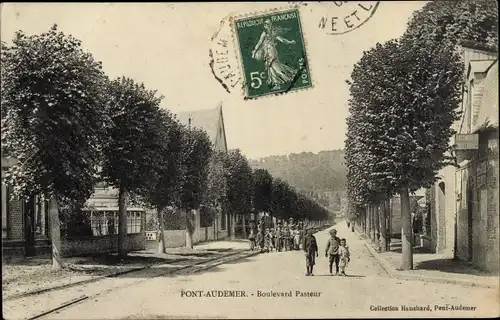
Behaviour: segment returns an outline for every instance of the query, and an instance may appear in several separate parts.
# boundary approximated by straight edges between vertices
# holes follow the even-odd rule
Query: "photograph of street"
[[[498,2],[491,0],[402,1],[111,3],[0,3],[1,47],[1,91],[2,319],[200,319],[465,318],[500,317],[500,259],[498,113]]]

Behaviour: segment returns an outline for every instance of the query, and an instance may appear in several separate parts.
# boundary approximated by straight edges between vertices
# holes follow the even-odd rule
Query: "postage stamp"
[[[243,86],[245,98],[250,99],[268,95],[288,92],[312,87],[312,83],[299,12],[298,8],[269,12],[234,19],[233,24],[234,31],[237,41],[236,48],[239,58],[243,76]]]

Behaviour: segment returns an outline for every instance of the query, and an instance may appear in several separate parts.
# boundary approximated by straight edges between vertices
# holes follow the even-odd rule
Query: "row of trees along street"
[[[347,120],[346,160],[348,168],[347,184],[349,205],[348,214],[351,220],[364,224],[366,216],[369,220],[367,231],[374,242],[378,242],[376,234],[380,233],[380,250],[385,251],[387,247],[387,231],[385,227],[385,218],[388,213],[388,199],[398,193],[401,198],[402,230],[402,253],[401,270],[413,269],[412,236],[409,194],[423,187],[429,187],[436,179],[436,173],[446,165],[455,164],[449,152],[449,140],[455,132],[451,127],[453,122],[459,118],[460,113],[457,109],[461,98],[464,66],[456,46],[460,40],[468,40],[496,46],[498,40],[497,27],[498,18],[496,1],[491,0],[479,1],[462,0],[453,2],[443,1],[432,1],[414,13],[402,37],[380,44],[365,52],[354,68],[349,82],[351,97],[349,104],[350,115]]]
[[[54,268],[62,268],[61,249],[60,212],[80,212],[100,182],[119,189],[118,207],[119,255],[127,255],[127,207],[131,203],[156,209],[160,232],[163,232],[163,213],[166,207],[174,207],[189,213],[203,205],[223,209],[233,215],[237,214],[248,215],[252,210],[272,212],[278,216],[304,217],[307,213],[311,219],[325,220],[328,212],[314,202],[298,194],[283,181],[273,180],[266,171],[252,171],[245,157],[237,149],[226,153],[213,152],[211,142],[205,131],[180,124],[171,112],[160,107],[162,96],[129,78],[110,79],[103,71],[101,63],[94,60],[93,56],[82,49],[80,41],[59,31],[55,24],[48,33],[28,36],[19,30],[10,45],[2,41],[1,62],[1,107],[2,153],[18,160],[6,174],[5,182],[12,187],[13,196],[25,199],[32,195],[42,195],[49,203],[53,264]],[[159,250],[164,252],[163,234],[160,234]]]

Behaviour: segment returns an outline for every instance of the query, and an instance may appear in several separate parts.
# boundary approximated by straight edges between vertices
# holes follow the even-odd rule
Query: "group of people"
[[[274,251],[279,252],[283,251],[300,250],[302,239],[304,239],[305,233],[305,227],[301,224],[293,224],[287,225],[286,222],[283,226],[279,225],[275,228],[268,228],[264,229],[261,224],[257,232],[251,229],[249,239],[251,243],[251,250],[258,250],[262,252],[270,252]]]
[[[333,265],[335,264],[336,275],[346,276],[345,269],[350,261],[350,252],[345,238],[338,238],[336,229],[332,229],[330,232],[330,237],[326,245],[325,256],[329,258],[329,272],[333,277]],[[315,264],[315,260],[319,255],[319,251],[316,239],[310,229],[304,240],[303,248],[305,253],[306,261],[306,276],[313,276],[313,268]]]

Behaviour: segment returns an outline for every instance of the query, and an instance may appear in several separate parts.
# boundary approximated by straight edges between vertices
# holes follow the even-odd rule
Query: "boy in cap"
[[[337,230],[333,228],[330,232],[330,237],[326,246],[325,255],[325,257],[329,257],[329,269],[330,275],[333,275],[332,268],[333,267],[333,263],[335,263],[336,269],[336,274],[334,275],[338,275],[339,271],[339,256],[340,238],[337,237]]]
[[[313,234],[312,230],[309,230],[303,242],[303,246],[306,259],[306,270],[307,268],[306,276],[314,276],[313,272],[313,268],[315,264],[315,258],[319,256],[318,253],[318,248],[317,244],[316,239]]]

